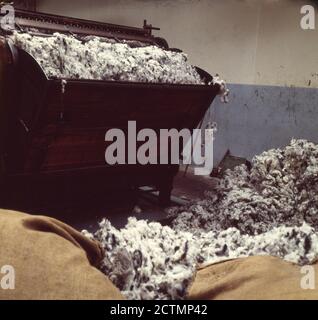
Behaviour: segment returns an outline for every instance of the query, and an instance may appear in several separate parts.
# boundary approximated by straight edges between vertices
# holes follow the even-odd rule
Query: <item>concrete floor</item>
[[[79,230],[85,229],[92,232],[96,230],[101,219],[106,218],[110,220],[112,224],[118,228],[122,227],[126,224],[128,217],[135,216],[139,219],[146,219],[150,221],[159,221],[167,219],[167,210],[159,206],[156,197],[156,193],[152,194],[140,192],[136,195],[128,191],[119,191],[115,192],[108,192],[105,196],[105,201],[101,204],[97,204],[88,208],[82,207],[76,215],[70,207],[69,215],[62,214],[65,217],[58,217],[62,220],[65,221],[74,227]],[[216,184],[216,178],[195,176],[191,167],[186,173],[183,166],[174,181],[174,188],[172,194],[172,205],[181,205],[185,204],[191,200],[202,199],[204,196],[204,191],[213,189]]]

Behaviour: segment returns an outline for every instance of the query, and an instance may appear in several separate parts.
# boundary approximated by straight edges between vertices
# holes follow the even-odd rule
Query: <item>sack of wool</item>
[[[125,228],[118,230],[112,226],[109,221],[103,220],[100,224],[100,229],[92,236],[101,243],[105,251],[105,257],[100,268],[120,290],[126,298],[137,300],[149,300],[184,299],[194,278],[197,266],[219,262],[226,260],[251,256],[262,255],[276,256],[301,265],[312,263],[316,261],[318,252],[318,236],[314,229],[305,223],[299,227],[289,227],[281,226],[257,236],[243,235],[235,228],[219,231],[203,231],[199,234],[176,230],[160,224],[134,218],[130,218]]]
[[[207,199],[182,208],[176,208],[172,211],[175,216],[171,227],[163,226],[158,223],[151,223],[130,218],[125,228],[117,230],[105,219],[100,224],[100,229],[92,237],[100,241],[106,253],[102,269],[119,288],[128,299],[183,299],[186,295],[198,264],[208,264],[230,259],[259,255],[275,256],[300,265],[309,264],[316,261],[318,253],[318,220],[317,216],[318,204],[317,196],[318,188],[318,145],[302,140],[292,140],[291,144],[283,149],[270,150],[254,158],[250,172],[245,166],[238,167],[232,171],[228,171],[215,192],[207,192]]]
[[[24,33],[15,32],[9,37],[16,46],[24,50],[33,56],[41,66],[48,77],[53,78],[123,81],[182,84],[204,84],[195,68],[188,63],[186,54],[167,50],[154,46],[132,46],[127,42],[118,43],[110,39],[91,36],[79,40],[73,36],[57,33],[50,36],[41,36]]]

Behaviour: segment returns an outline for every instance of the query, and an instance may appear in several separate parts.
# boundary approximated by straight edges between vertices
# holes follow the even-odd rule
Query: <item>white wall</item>
[[[217,121],[218,128],[214,151],[215,165],[221,160],[228,149],[235,155],[248,158],[270,148],[284,146],[293,138],[305,138],[318,143],[317,123],[318,119],[318,30],[305,31],[300,28],[300,9],[302,5],[313,3],[309,0],[143,0],[82,0],[65,2],[61,0],[38,0],[38,9],[49,12],[115,23],[140,26],[145,17],[154,25],[163,28],[159,34],[168,40],[171,46],[180,48],[188,53],[192,62],[213,74],[220,73],[230,84],[231,92],[230,103],[224,106],[215,101],[206,117],[206,121]]]
[[[220,73],[228,82],[243,84],[281,85],[306,87],[311,79],[311,87],[318,87],[318,77],[316,73],[318,61],[318,30],[312,31],[305,31],[300,28],[300,7],[311,1],[291,0],[129,0],[76,0],[71,1],[59,0],[38,0],[37,9],[42,11],[114,23],[141,26],[144,18],[156,26],[162,27],[158,34],[167,39],[172,47],[179,47],[189,54],[192,63],[202,67],[212,73]]]

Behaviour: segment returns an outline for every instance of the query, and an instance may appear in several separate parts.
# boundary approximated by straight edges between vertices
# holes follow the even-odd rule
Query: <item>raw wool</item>
[[[109,221],[103,220],[95,235],[87,235],[100,241],[104,248],[106,255],[101,268],[120,289],[128,299],[181,299],[185,297],[189,286],[194,276],[197,264],[205,264],[254,255],[273,255],[301,265],[316,262],[318,253],[317,216],[318,203],[317,198],[318,170],[317,166],[318,146],[304,140],[292,140],[291,144],[283,149],[270,150],[254,158],[252,167],[250,171],[243,165],[232,171],[228,171],[215,192],[207,192],[207,199],[183,208],[174,210],[175,217],[172,224],[172,228],[155,223],[130,218],[126,227],[120,230],[112,227]]]
[[[106,274],[128,299],[144,299],[148,300],[157,299],[180,299],[186,295],[186,291],[195,271],[198,249],[192,234],[191,233],[175,231],[167,226],[162,226],[160,223],[148,222],[144,220],[136,220],[136,218],[129,218],[128,223],[125,228],[118,230],[112,226],[108,220],[103,220],[100,224],[100,228],[95,235],[95,239],[100,241],[105,250],[105,257],[101,267],[102,271]]]
[[[254,255],[267,255],[276,256],[300,265],[313,263],[317,259],[318,249],[318,236],[314,229],[305,223],[299,227],[278,227],[268,232],[255,236],[243,235],[235,228],[230,228],[219,232],[211,231],[203,231],[199,234],[193,234],[189,232],[177,231],[169,227],[156,223],[130,218],[125,228],[118,230],[112,226],[108,220],[103,220],[100,224],[100,228],[94,236],[88,234],[89,237],[93,237],[101,243],[105,251],[105,257],[100,268],[121,291],[127,299],[136,300],[146,300],[185,299],[190,285],[195,275],[197,265],[209,264],[231,259],[246,257]]]
[[[51,36],[40,36],[24,33],[14,32],[10,38],[15,45],[31,54],[39,63],[48,77],[55,78],[121,81],[185,84],[195,84],[202,85],[204,84],[201,79],[195,68],[187,62],[187,55],[181,52],[176,52],[167,50],[154,46],[132,46],[129,42],[123,43],[118,43],[114,40],[92,36],[86,37],[82,39],[78,39],[73,36],[59,33],[55,33]]]
[[[283,224],[289,226],[300,226],[304,221],[318,230],[318,146],[305,140],[293,140],[285,149],[273,149],[265,152],[253,159],[250,172],[245,165],[237,167],[232,171],[227,171],[223,179],[221,179],[215,191],[207,192],[204,200],[191,204],[190,206],[172,209],[170,214],[174,218],[173,225],[175,229],[197,233],[203,230],[224,230],[228,228],[235,227],[243,233],[252,235],[263,233]]]
[[[229,97],[230,91],[227,87],[227,86],[226,82],[222,79],[220,78],[218,74],[216,74],[213,78],[212,83],[214,84],[218,84],[220,87],[220,91],[218,95],[221,97],[221,102],[226,103],[230,102],[229,101]]]
[[[226,259],[233,259],[251,256],[269,255],[281,258],[287,261],[301,265],[310,264],[317,260],[318,252],[318,235],[314,228],[305,223],[298,227],[290,227],[282,226],[274,228],[269,231],[255,236],[247,235],[242,235],[238,229],[232,228],[219,232],[203,232],[199,235],[193,236],[200,245],[198,262],[202,264],[209,264],[223,261]]]

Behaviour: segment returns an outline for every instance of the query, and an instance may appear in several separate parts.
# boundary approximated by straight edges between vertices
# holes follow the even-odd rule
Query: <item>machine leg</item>
[[[170,205],[171,203],[171,194],[173,187],[173,178],[169,178],[168,180],[160,184],[159,189],[159,205],[163,207],[166,207]]]

